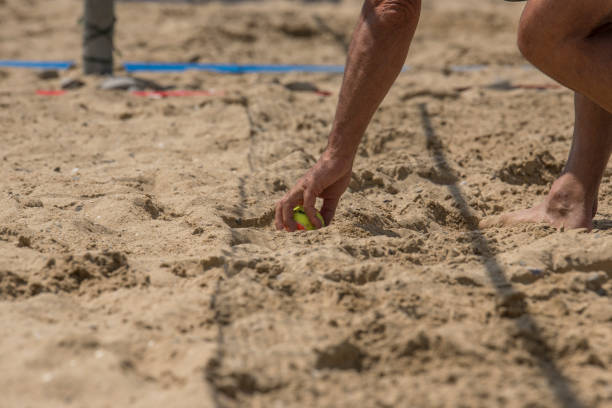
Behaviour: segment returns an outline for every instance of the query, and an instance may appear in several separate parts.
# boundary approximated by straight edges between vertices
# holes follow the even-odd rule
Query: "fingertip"
[[[303,204],[304,210],[311,224],[317,229],[321,228],[322,226],[316,215],[315,202],[316,204],[316,195],[312,189],[306,189],[303,196],[304,200]]]
[[[324,220],[326,226],[330,225],[335,215],[336,209],[339,201],[337,200],[325,200],[320,212]]]
[[[288,205],[288,203],[284,203],[282,206],[282,210],[283,222],[285,229],[289,231],[289,232],[293,232],[297,229],[297,224],[293,218],[293,209],[291,205]]]
[[[281,204],[279,201],[275,206],[275,227],[278,231],[283,230],[283,220],[281,208]]]
[[[326,227],[330,225],[332,222],[334,215],[334,213],[327,213],[321,212],[321,214],[325,223],[325,225]]]
[[[297,227],[297,223],[293,222],[294,223],[287,223],[286,227],[285,227],[288,232],[294,232],[298,229]]]
[[[298,224],[293,217],[293,209],[290,210],[290,215],[288,219],[286,224],[288,225],[291,231],[292,232],[296,232],[294,231],[298,230]]]

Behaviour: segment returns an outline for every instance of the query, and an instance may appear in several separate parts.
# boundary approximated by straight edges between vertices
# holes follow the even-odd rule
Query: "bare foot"
[[[547,223],[556,228],[567,229],[585,228],[590,231],[592,227],[592,220],[595,215],[597,207],[596,201],[598,192],[591,193],[587,192],[581,183],[571,173],[566,173],[554,182],[549,193],[543,202],[536,206],[528,209],[511,212],[499,216],[487,218],[480,222],[479,228],[487,228],[497,226],[508,226],[523,223]]]

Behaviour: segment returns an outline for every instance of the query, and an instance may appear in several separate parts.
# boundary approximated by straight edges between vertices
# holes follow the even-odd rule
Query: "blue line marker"
[[[178,63],[156,62],[127,62],[123,64],[127,72],[136,72],[140,71],[157,72],[183,72],[189,70],[198,70],[209,71],[219,73],[239,74],[252,73],[285,73],[290,72],[313,73],[344,73],[344,65],[297,65],[275,64],[224,64]],[[405,66],[402,70],[402,72],[410,70],[411,66]]]
[[[41,69],[50,69],[65,70],[70,68],[75,64],[71,61],[30,61],[8,60],[0,60],[0,67],[13,68]]]
[[[474,72],[486,70],[489,66],[482,64],[477,64],[473,65],[451,65],[449,69],[453,72]]]
[[[340,65],[317,65],[253,64],[211,64],[189,63],[145,62],[127,62],[123,64],[127,72],[183,72],[189,70],[198,70],[209,71],[219,73],[239,74],[252,73],[284,73],[291,72],[314,73],[344,73],[344,66]],[[50,69],[65,70],[74,66],[74,62],[70,61],[33,61],[11,60],[0,60],[0,67],[13,68],[40,69]],[[486,70],[490,67],[486,65],[454,65],[449,68],[454,72],[466,72]],[[534,69],[531,65],[526,64],[519,67],[526,70]],[[402,73],[412,69],[410,66],[404,66]]]
[[[256,64],[211,64],[189,63],[140,62],[127,62],[123,64],[127,72],[149,71],[150,72],[181,72],[189,70],[198,70],[209,71],[219,73],[241,74],[250,73],[280,73],[293,72],[316,73],[344,73],[344,66],[340,65],[278,65],[266,64],[262,65]]]

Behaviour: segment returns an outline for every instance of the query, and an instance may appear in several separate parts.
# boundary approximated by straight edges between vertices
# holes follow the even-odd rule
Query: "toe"
[[[501,223],[501,217],[499,216],[490,216],[481,220],[478,225],[479,229],[485,229],[500,225]]]

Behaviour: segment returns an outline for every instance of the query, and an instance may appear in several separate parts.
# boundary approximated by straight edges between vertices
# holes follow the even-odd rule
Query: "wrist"
[[[323,153],[323,157],[333,160],[346,160],[352,163],[356,155],[358,147],[359,142],[355,142],[348,140],[344,137],[337,135],[334,134],[330,135],[328,145]]]
[[[355,155],[348,152],[344,150],[339,150],[331,148],[327,148],[322,154],[319,161],[322,168],[333,169],[333,172],[340,174],[345,174],[346,172],[350,172],[353,166],[354,157]]]
[[[323,152],[321,156],[322,160],[331,161],[338,161],[350,163],[351,168],[355,156],[355,152],[353,150],[337,148],[332,146],[328,146]]]

